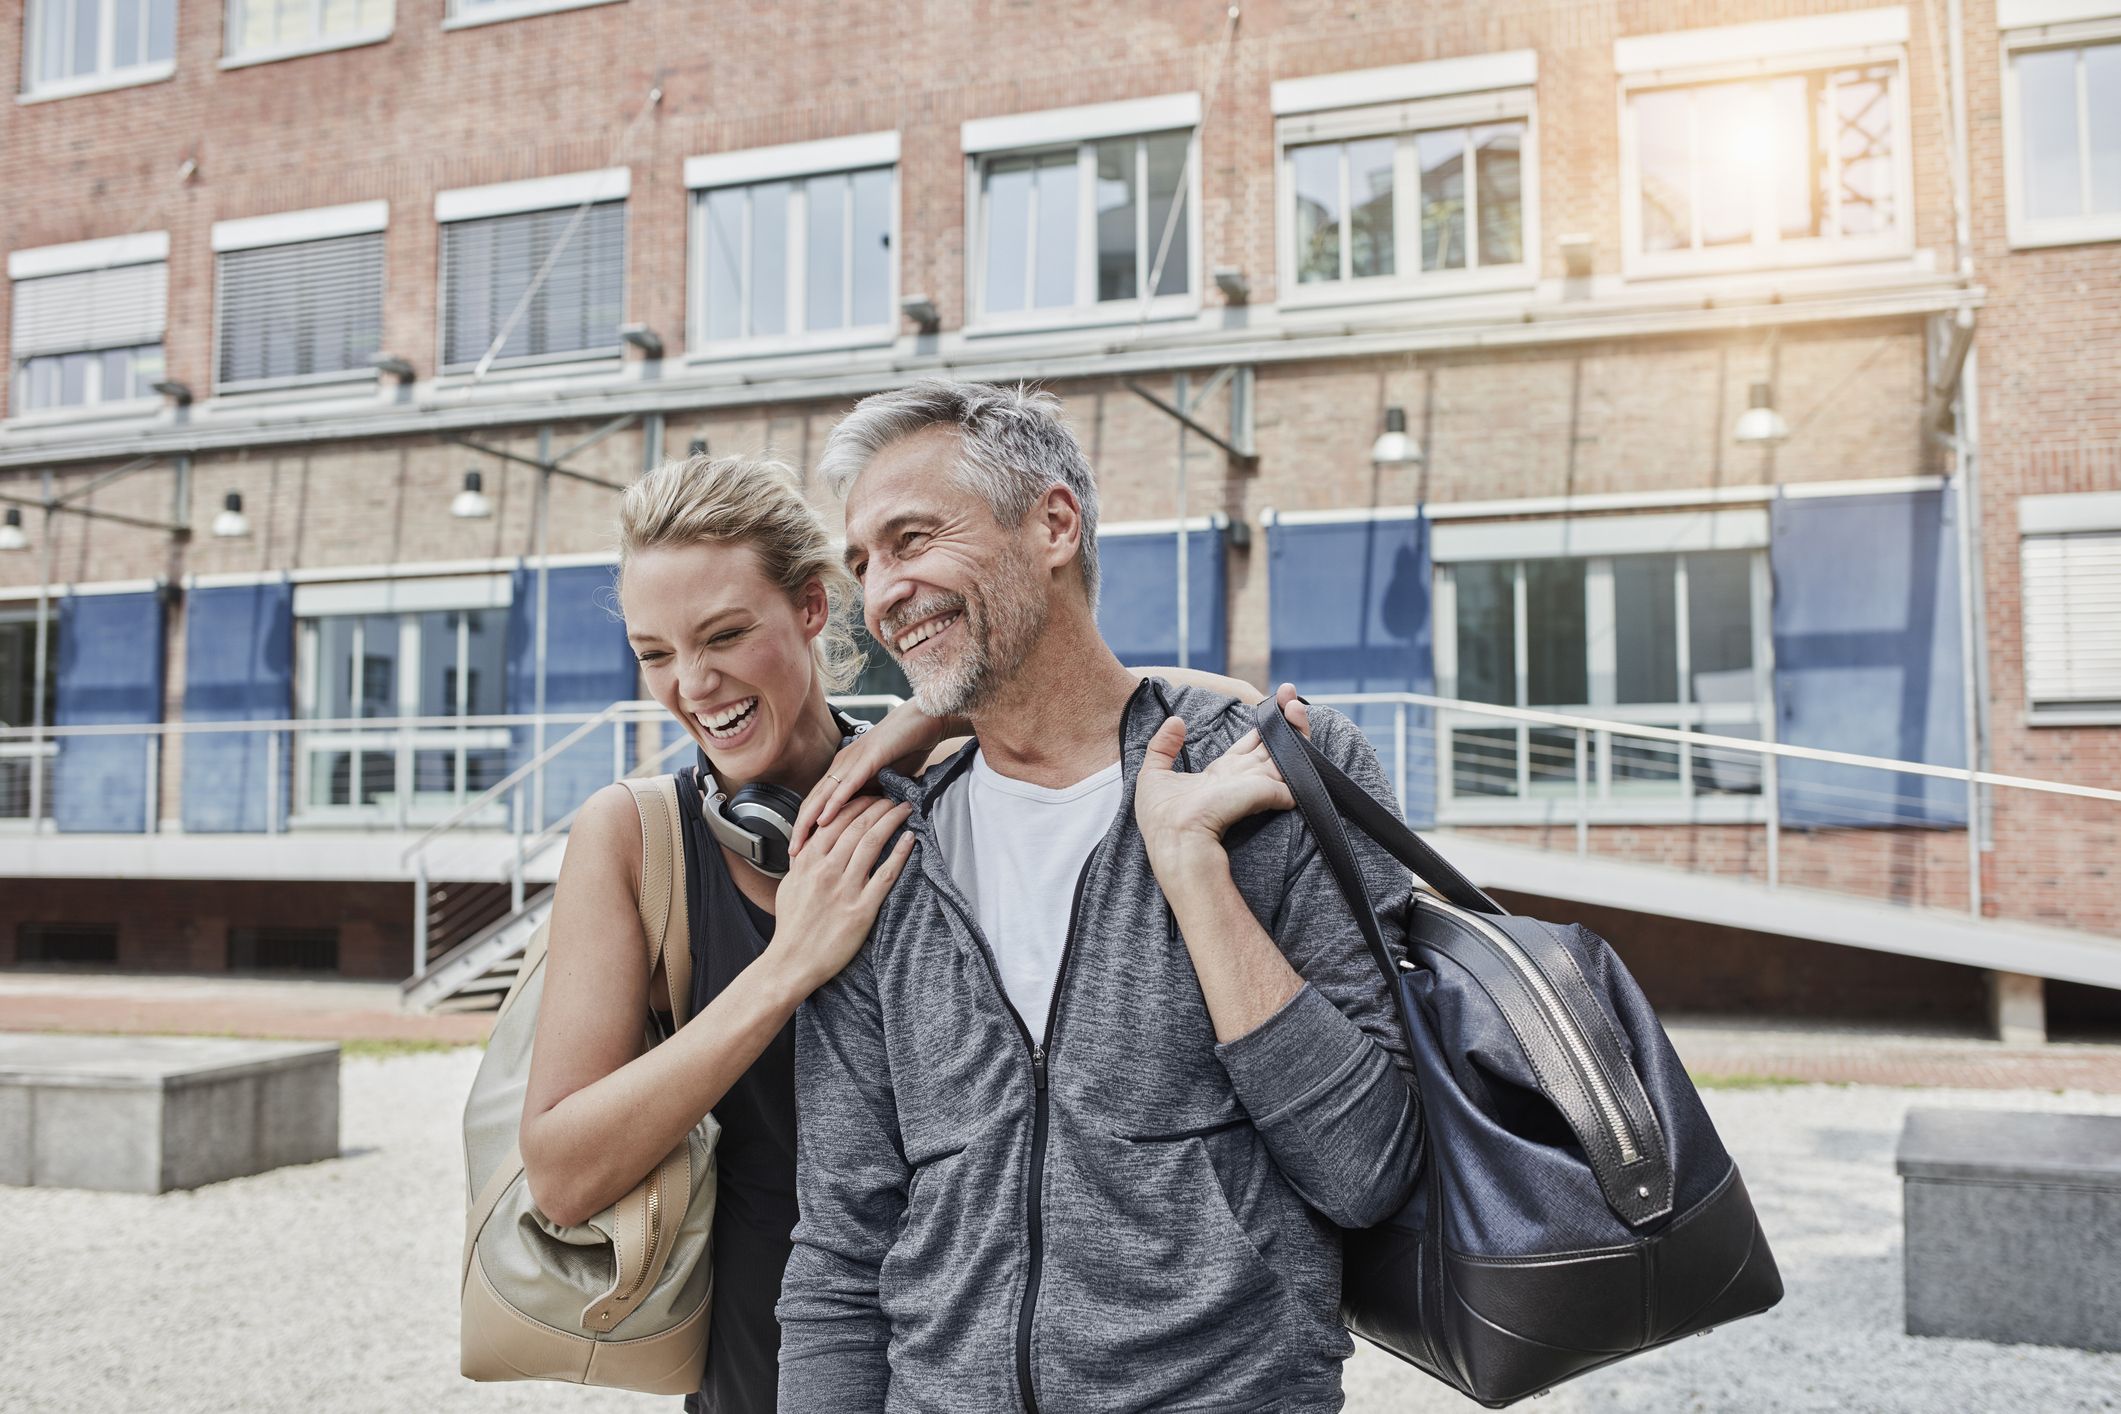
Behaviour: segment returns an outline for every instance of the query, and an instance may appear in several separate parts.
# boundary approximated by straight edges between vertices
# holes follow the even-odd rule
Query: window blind
[[[2026,536],[2020,543],[2027,699],[2036,704],[2121,704],[2121,532]]]
[[[160,343],[165,327],[167,265],[159,261],[16,280],[13,287],[12,354],[19,361],[33,356]]]
[[[384,257],[383,234],[370,233],[323,240],[224,252],[218,256],[218,308],[216,382],[219,387],[298,379],[364,370],[380,346]]]
[[[577,207],[452,222],[443,226],[443,365],[450,369],[473,366],[484,354],[572,223]],[[624,316],[625,203],[609,202],[591,206],[561,248],[548,275],[496,356],[503,360],[534,359],[567,354],[616,354],[621,347],[616,331]]]

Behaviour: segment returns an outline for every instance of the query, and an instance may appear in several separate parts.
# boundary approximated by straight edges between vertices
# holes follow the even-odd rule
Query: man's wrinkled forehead
[[[860,545],[881,537],[902,521],[941,512],[967,493],[950,473],[958,455],[958,434],[954,428],[934,425],[892,442],[880,449],[847,489],[845,517],[847,544],[850,560]]]

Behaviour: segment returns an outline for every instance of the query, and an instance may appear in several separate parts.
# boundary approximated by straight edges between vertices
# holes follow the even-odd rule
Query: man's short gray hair
[[[950,427],[958,434],[960,451],[953,468],[959,486],[984,498],[1000,525],[1015,527],[1052,485],[1064,485],[1076,498],[1082,518],[1079,558],[1087,599],[1094,611],[1098,600],[1099,576],[1096,542],[1098,503],[1094,474],[1080,443],[1062,419],[1060,399],[1045,391],[929,378],[864,400],[830,432],[819,465],[820,474],[835,494],[843,497],[872,459],[887,446],[932,426]]]

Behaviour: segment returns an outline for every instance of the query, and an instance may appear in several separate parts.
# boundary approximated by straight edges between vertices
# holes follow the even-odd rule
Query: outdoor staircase
[[[550,913],[554,890],[549,886],[527,899],[522,908],[500,915],[442,956],[426,972],[401,984],[401,1006],[407,1009],[434,1012],[471,1012],[496,1010],[515,981],[528,941]]]

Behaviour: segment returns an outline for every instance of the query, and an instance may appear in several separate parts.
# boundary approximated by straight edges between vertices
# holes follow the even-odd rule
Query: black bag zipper
[[[1413,893],[1417,905],[1437,911],[1457,922],[1510,964],[1526,984],[1526,989],[1573,1063],[1608,1131],[1623,1167],[1639,1162],[1645,1149],[1588,1040],[1540,967],[1505,931],[1478,915],[1417,888]]]

